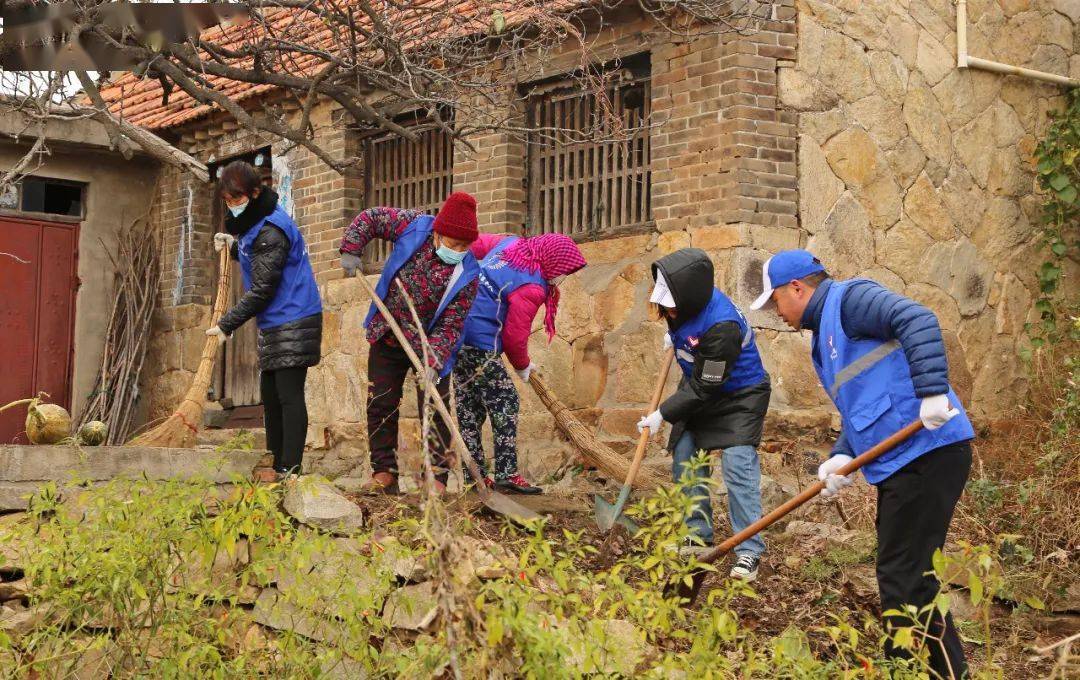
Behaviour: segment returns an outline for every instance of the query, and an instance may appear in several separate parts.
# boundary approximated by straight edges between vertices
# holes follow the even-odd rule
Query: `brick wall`
[[[163,270],[161,291],[163,307],[190,304],[210,305],[211,284],[216,268],[211,245],[212,235],[212,188],[173,167],[166,167],[162,172],[159,192],[152,217],[161,228],[163,235]]]
[[[778,108],[777,65],[795,57],[794,0],[778,0],[772,20],[751,35],[712,34],[681,42],[636,16],[609,23],[591,45],[598,62],[649,51],[651,64],[653,121],[651,166],[654,231],[582,244],[591,267],[564,284],[558,335],[549,346],[542,331],[534,334],[531,350],[560,396],[609,441],[631,438],[655,376],[661,326],[647,318],[648,262],[686,245],[704,248],[716,262],[718,283],[743,302],[760,282],[760,263],[770,250],[802,244],[797,215],[796,133],[793,115]],[[305,236],[327,306],[323,365],[309,373],[310,446],[327,450],[309,459],[336,473],[364,470],[363,403],[366,351],[358,328],[367,304],[352,281],[338,281],[337,250],[342,230],[365,204],[362,168],[341,177],[304,148],[285,152],[293,183],[294,216]],[[515,231],[526,223],[527,146],[519,135],[487,132],[455,147],[454,188],[477,196],[482,231]],[[776,358],[799,352],[798,335],[775,328],[759,335],[770,371],[785,378],[774,390],[774,403],[809,415],[803,422],[818,425],[829,420],[809,366],[776,363]],[[551,462],[553,430],[549,415],[531,394],[524,389],[521,431],[523,466],[538,472]],[[314,112],[318,142],[338,159],[360,155],[361,137],[333,123],[333,111],[326,104]],[[234,131],[209,130],[189,148],[203,157],[226,157],[268,143]],[[576,45],[546,60],[543,78],[571,71],[581,60]],[[162,228],[173,229],[180,177],[169,175],[162,205]],[[275,155],[285,147],[275,142]]]

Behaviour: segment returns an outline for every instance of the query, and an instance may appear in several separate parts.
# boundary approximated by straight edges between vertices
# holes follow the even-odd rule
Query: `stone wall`
[[[757,33],[700,36],[688,42],[651,29],[637,17],[609,23],[591,46],[599,60],[650,52],[654,122],[651,162],[654,228],[645,233],[581,244],[590,266],[564,283],[558,335],[549,345],[537,319],[530,351],[557,393],[602,438],[622,448],[631,440],[657,374],[662,327],[646,316],[650,262],[682,246],[706,250],[717,265],[716,283],[745,308],[759,291],[761,263],[776,249],[809,246],[840,276],[867,275],[932,307],[942,322],[956,386],[976,416],[997,416],[1010,407],[1025,386],[1016,352],[1035,286],[1036,208],[1029,157],[1060,92],[1035,82],[954,68],[954,10],[949,0],[852,1],[780,0]],[[341,279],[335,253],[342,229],[364,204],[362,170],[341,178],[303,148],[287,152],[296,219],[307,238],[326,307],[322,364],[309,373],[309,467],[334,475],[363,476],[367,470],[364,412],[367,349],[361,326],[368,302],[356,280]],[[1080,71],[1080,61],[1070,56],[1080,7],[1073,3],[981,2],[972,3],[971,53],[1053,71]],[[483,231],[519,231],[526,215],[525,145],[510,134],[493,133],[456,149],[454,187],[478,195]],[[766,367],[774,378],[770,425],[826,429],[836,418],[809,365],[809,335],[791,332],[774,314],[750,313]],[[163,292],[183,291],[160,315],[149,382],[159,416],[180,397],[200,337],[211,281],[202,281],[203,297],[187,295],[186,274],[169,278]],[[550,416],[528,388],[524,388],[520,438],[523,468],[538,476],[558,465],[569,451],[556,435]],[[199,122],[180,132],[188,150],[209,161],[269,144],[219,120]],[[319,139],[339,157],[355,155],[360,139],[334,123],[334,109],[320,105],[313,118]],[[418,426],[410,385],[402,412],[403,466],[414,468]],[[173,230],[183,182],[177,177],[165,194],[163,228]],[[577,55],[569,49],[546,64],[552,76],[572,69]],[[209,232],[195,229],[195,247],[209,250]]]
[[[866,275],[929,306],[939,317],[949,350],[952,381],[977,416],[996,416],[1011,409],[1026,388],[1018,353],[1037,287],[1039,198],[1035,195],[1031,157],[1050,110],[1061,107],[1060,88],[1031,80],[956,67],[956,13],[951,0],[799,0],[797,58],[782,65],[779,75],[781,105],[799,113],[800,222],[808,245],[839,277]],[[1080,56],[1076,56],[1080,3],[1063,0],[973,0],[968,3],[970,55],[1073,77],[1080,75]]]

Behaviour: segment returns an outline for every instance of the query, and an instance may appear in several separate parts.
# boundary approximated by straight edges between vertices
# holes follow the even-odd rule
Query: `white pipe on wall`
[[[957,0],[957,68],[976,68],[987,71],[1009,75],[1016,75],[1068,87],[1080,87],[1080,80],[1075,79],[1064,76],[1006,64],[968,55],[967,50],[967,25],[966,0]]]

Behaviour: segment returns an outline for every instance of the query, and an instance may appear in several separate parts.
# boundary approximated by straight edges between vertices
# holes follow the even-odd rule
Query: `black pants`
[[[371,345],[369,354],[368,369],[367,425],[371,460],[373,472],[385,472],[398,473],[397,456],[399,413],[405,379],[412,365],[405,351],[399,346],[384,339]],[[434,414],[427,448],[431,453],[432,464],[436,467],[436,478],[445,483],[448,478],[446,471],[451,437],[446,424],[438,414]],[[439,381],[437,389],[445,404],[449,404],[450,376]],[[424,411],[423,388],[417,383],[417,399],[422,422]]]
[[[883,610],[899,609],[908,604],[921,608],[932,602],[941,587],[935,576],[925,574],[932,570],[932,556],[935,550],[943,547],[954,509],[968,479],[972,458],[970,442],[961,442],[936,449],[917,458],[878,485],[877,536],[877,577]],[[931,668],[944,678],[966,678],[967,668],[960,638],[950,614],[943,619],[935,610],[930,620],[928,634],[935,639],[927,639]],[[885,619],[885,626],[912,626],[910,619]],[[906,652],[886,644],[886,654],[891,657],[905,657]]]
[[[260,390],[264,408],[264,421],[268,448],[272,452],[274,469],[279,472],[300,471],[308,423],[308,417],[304,392],[307,367],[296,367],[260,372]]]

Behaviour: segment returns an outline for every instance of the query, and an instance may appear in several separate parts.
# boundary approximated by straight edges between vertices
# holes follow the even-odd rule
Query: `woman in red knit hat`
[[[348,277],[360,271],[362,249],[375,237],[394,243],[376,290],[418,356],[424,356],[419,333],[397,280],[401,282],[420,318],[428,340],[428,375],[444,399],[448,399],[449,379],[462,338],[462,332],[477,289],[478,264],[468,248],[478,236],[475,198],[464,192],[451,193],[435,218],[418,210],[378,207],[362,211],[346,229],[340,250],[342,266]],[[403,348],[399,345],[381,313],[372,305],[365,322],[367,339],[370,344],[368,367],[367,425],[373,476],[367,490],[385,493],[398,493],[397,441],[399,409],[405,377],[412,366]],[[428,444],[440,489],[446,485],[450,436],[447,426],[436,416]],[[422,386],[417,382],[418,403],[423,410]]]

